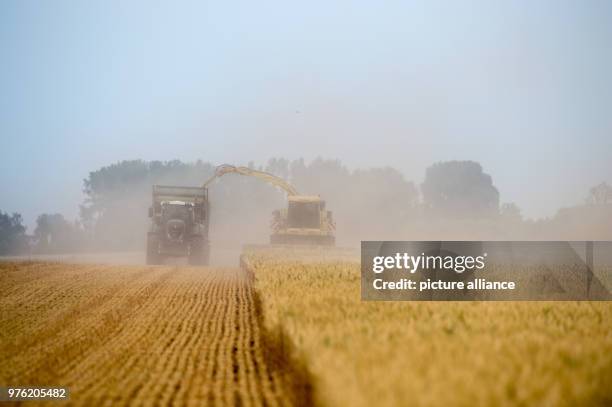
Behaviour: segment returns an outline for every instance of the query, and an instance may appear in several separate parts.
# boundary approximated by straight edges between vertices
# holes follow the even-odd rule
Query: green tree
[[[59,253],[74,252],[81,249],[84,242],[83,233],[78,224],[69,223],[62,215],[57,213],[55,214],[43,214],[39,215],[36,221],[36,228],[34,232],[35,243],[35,250],[40,253]]]
[[[23,223],[21,215],[17,213],[10,214],[0,211],[0,254],[4,255],[9,254],[19,254],[23,252],[27,249],[27,242],[26,229]]]
[[[427,168],[425,179],[421,187],[425,206],[437,215],[459,218],[473,218],[490,217],[498,214],[499,208],[499,192],[493,184],[491,176],[485,173],[479,163],[471,161],[449,161],[437,163]]]

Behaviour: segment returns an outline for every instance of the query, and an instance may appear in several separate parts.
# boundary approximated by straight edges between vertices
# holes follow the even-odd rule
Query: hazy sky
[[[0,2],[0,132],[2,152],[0,163],[0,210],[21,212],[29,226],[42,211],[77,216],[83,179],[89,171],[125,158],[203,160],[219,163],[265,162],[271,156],[339,158],[351,168],[390,165],[400,169],[408,179],[421,183],[427,166],[439,160],[468,159],[479,161],[501,192],[501,201],[515,201],[527,216],[550,216],[560,207],[582,202],[589,187],[605,180],[612,183],[612,1],[440,2],[280,2],[170,2],[16,1]]]

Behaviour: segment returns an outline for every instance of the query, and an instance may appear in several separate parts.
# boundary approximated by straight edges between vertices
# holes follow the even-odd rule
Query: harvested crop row
[[[446,405],[606,405],[612,403],[612,304],[608,302],[463,302],[361,302],[359,263],[342,261],[317,262],[259,251],[243,255],[243,262],[256,276],[256,288],[261,298],[266,330],[277,334],[292,360],[303,362],[308,368],[314,390],[314,401],[321,405],[410,405],[423,406]]]
[[[268,366],[263,352],[250,281],[241,270],[179,267],[120,267],[58,264],[23,264],[1,263],[0,280],[11,290],[1,299],[0,380],[1,385],[54,385],[70,387],[71,403],[82,405],[125,405],[129,403],[151,404],[286,405],[290,397],[280,383],[279,372]]]

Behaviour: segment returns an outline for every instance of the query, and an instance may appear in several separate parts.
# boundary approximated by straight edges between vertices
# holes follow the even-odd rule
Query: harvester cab
[[[312,196],[297,195],[288,197],[288,205],[286,209],[277,210],[273,212],[272,231],[270,238],[271,244],[298,244],[331,245],[335,245],[335,238],[334,234],[335,226],[333,220],[331,211],[325,210],[325,201],[318,196]]]

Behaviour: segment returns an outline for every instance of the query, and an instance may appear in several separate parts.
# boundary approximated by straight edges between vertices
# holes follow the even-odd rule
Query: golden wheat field
[[[607,405],[612,404],[612,305],[608,302],[461,302],[361,302],[359,265],[347,256],[317,256],[317,260],[253,251],[242,257],[243,268],[148,267],[49,263],[0,263],[0,385],[69,387],[72,405],[303,405],[342,406],[397,405],[438,406]]]
[[[273,352],[265,347],[249,277],[239,269],[225,269],[178,267],[126,267],[64,264],[58,263],[0,263],[0,328],[0,385],[22,386],[33,385],[69,387],[70,403],[81,405],[167,405],[284,405],[296,403],[296,397],[283,377],[289,369],[284,368],[282,357],[268,358]]]
[[[408,405],[423,406],[593,406],[612,405],[612,302],[361,302],[360,297],[360,272],[358,263],[345,261],[317,262],[287,260],[275,255],[251,253],[243,256],[243,261],[256,275],[256,289],[261,298],[266,328],[289,354],[292,363],[306,366],[306,375],[313,388],[313,399],[316,404],[334,406]]]

